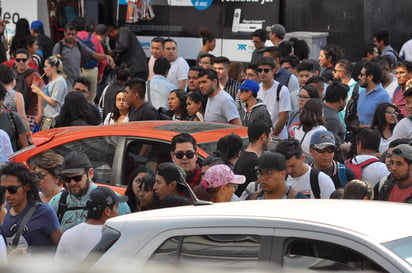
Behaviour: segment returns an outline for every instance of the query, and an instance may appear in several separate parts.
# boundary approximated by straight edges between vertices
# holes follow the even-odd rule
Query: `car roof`
[[[49,141],[54,138],[62,138],[76,134],[81,134],[94,136],[117,135],[137,135],[144,137],[153,137],[170,141],[174,135],[181,133],[189,133],[195,138],[198,143],[202,143],[217,140],[221,137],[228,134],[235,133],[240,136],[243,137],[247,136],[247,128],[228,124],[202,122],[180,121],[172,121],[160,120],[158,121],[143,121],[122,123],[97,126],[79,126],[63,127],[39,132],[33,135],[33,141],[36,146]]]
[[[379,201],[320,199],[307,200],[292,199],[288,200],[266,200],[219,203],[201,206],[191,206],[145,211],[117,217],[108,220],[106,224],[114,228],[119,228],[126,222],[137,222],[141,225],[143,221],[157,221],[183,218],[187,224],[191,218],[194,222],[198,219],[214,217],[219,218],[227,218],[258,219],[290,221],[298,223],[310,224],[344,230],[351,233],[355,233],[372,238],[381,243],[390,241],[405,237],[412,236],[412,229],[410,228],[408,216],[412,208],[410,204]]]

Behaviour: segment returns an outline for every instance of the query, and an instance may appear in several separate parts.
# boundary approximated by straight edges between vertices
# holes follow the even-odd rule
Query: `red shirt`
[[[411,196],[412,192],[412,183],[404,187],[399,187],[399,185],[398,184],[394,185],[391,191],[389,196],[388,201],[397,202],[404,202],[407,198]]]

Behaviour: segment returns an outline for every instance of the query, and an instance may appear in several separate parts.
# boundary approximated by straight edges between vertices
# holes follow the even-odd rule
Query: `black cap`
[[[62,166],[62,170],[59,174],[72,174],[77,173],[85,169],[86,168],[92,168],[91,162],[90,161],[87,155],[81,152],[73,151],[66,155],[63,162]]]
[[[280,171],[288,169],[287,168],[286,160],[285,158],[282,154],[274,152],[264,152],[261,156],[258,161],[258,165],[254,168],[260,170],[267,169]]]
[[[88,211],[95,212],[99,212],[106,208],[107,207],[112,207],[114,203],[118,203],[127,202],[129,197],[125,196],[117,195],[114,191],[107,187],[102,187],[100,186],[92,190],[87,199],[86,204],[86,208]]]

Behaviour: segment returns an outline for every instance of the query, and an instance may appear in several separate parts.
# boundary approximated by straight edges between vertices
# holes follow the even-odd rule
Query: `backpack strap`
[[[60,198],[57,212],[57,216],[59,221],[60,224],[64,215],[67,210],[67,199],[69,192],[68,190],[64,190],[61,195]]]
[[[287,197],[288,199],[292,199],[296,198],[297,194],[298,196],[298,190],[297,192],[294,188],[293,189],[290,185],[289,188],[287,192]]]
[[[40,204],[39,202],[35,202],[26,213],[23,218],[20,224],[19,225],[12,242],[12,246],[15,248],[17,247],[20,237],[21,234],[28,221],[30,220],[33,214],[39,205]]]
[[[313,194],[316,199],[320,199],[320,189],[319,182],[318,178],[319,174],[320,171],[313,168],[311,168],[310,175],[310,181],[311,189]]]
[[[344,188],[347,183],[346,167],[344,164],[338,162],[337,166],[338,168],[338,173],[339,179],[341,183],[341,186]]]
[[[277,89],[277,94],[276,99],[278,103],[280,99],[280,92],[283,86],[279,81],[279,83]]]
[[[369,165],[375,162],[379,162],[379,159],[375,158],[371,158],[371,159],[366,160],[363,162],[358,164],[358,167],[359,165],[362,169],[362,170]]]
[[[11,111],[6,110],[7,112],[8,117],[10,122],[10,125],[15,135],[16,141],[18,147],[19,149],[19,135],[17,130],[17,126],[15,116],[15,114]]]

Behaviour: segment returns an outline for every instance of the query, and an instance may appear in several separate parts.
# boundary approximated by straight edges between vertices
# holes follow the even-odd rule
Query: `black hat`
[[[73,151],[66,155],[63,162],[62,166],[62,170],[59,174],[72,174],[77,173],[81,171],[86,168],[92,168],[91,162],[90,161],[87,155],[81,152]]]
[[[260,157],[258,161],[258,165],[254,168],[260,170],[267,169],[280,171],[288,169],[287,168],[286,160],[285,158],[282,154],[274,152],[264,152]]]
[[[86,209],[91,212],[97,212],[101,211],[107,207],[111,207],[116,203],[128,202],[128,197],[126,196],[117,195],[114,191],[107,187],[103,187],[99,186],[91,191],[87,199],[86,204]]]

